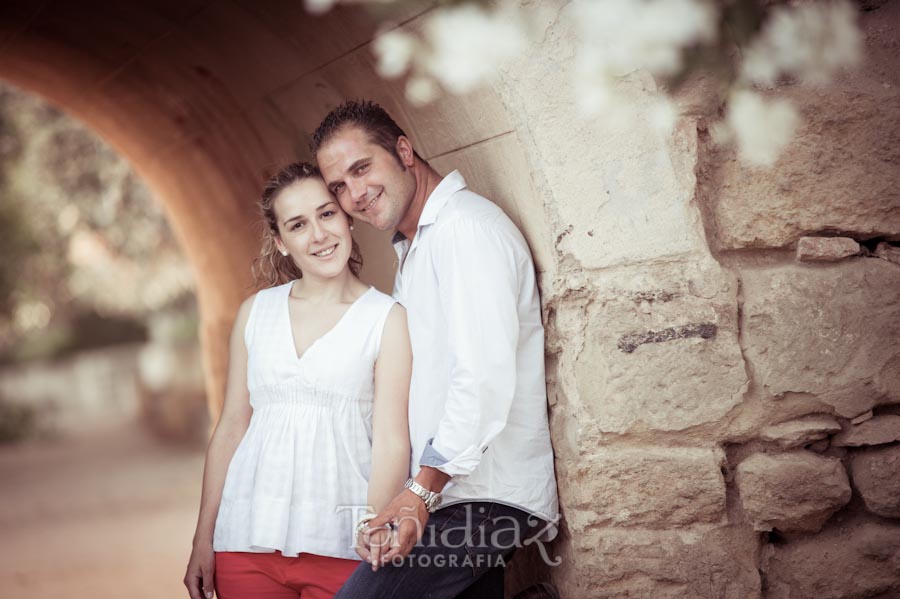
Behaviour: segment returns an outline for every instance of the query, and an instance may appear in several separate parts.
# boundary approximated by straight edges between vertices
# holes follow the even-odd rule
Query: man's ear
[[[415,153],[410,141],[406,136],[402,135],[397,138],[396,149],[397,153],[400,158],[402,164],[406,167],[411,167],[414,165]]]

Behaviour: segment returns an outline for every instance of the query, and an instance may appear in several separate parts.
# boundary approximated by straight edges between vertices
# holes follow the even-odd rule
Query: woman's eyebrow
[[[289,223],[296,220],[304,218],[306,218],[302,215],[298,215],[284,221],[282,226],[286,226]]]

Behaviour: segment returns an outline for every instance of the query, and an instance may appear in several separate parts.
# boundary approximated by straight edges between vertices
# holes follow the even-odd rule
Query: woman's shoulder
[[[266,302],[270,302],[279,298],[288,293],[293,282],[289,282],[281,285],[260,289],[245,298],[238,309],[238,318],[246,320],[255,306]]]
[[[396,301],[391,295],[387,294],[372,286],[367,292],[371,297],[373,301],[381,304],[386,306],[396,303]]]

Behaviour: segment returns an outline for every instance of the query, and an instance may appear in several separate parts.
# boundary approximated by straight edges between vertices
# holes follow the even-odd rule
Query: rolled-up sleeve
[[[467,475],[475,470],[490,443],[505,428],[516,386],[516,360],[519,331],[518,306],[518,264],[520,257],[513,239],[502,226],[497,227],[494,220],[458,219],[433,232],[443,238],[435,245],[434,264],[448,335],[448,348],[450,371],[445,409],[434,437],[428,442],[420,459],[420,465],[434,467],[451,476]]]

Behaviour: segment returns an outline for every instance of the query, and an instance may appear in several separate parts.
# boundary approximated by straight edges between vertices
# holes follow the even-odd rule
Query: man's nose
[[[348,189],[354,202],[360,202],[365,200],[367,193],[367,185],[361,180],[355,180],[351,179],[348,183]]]

